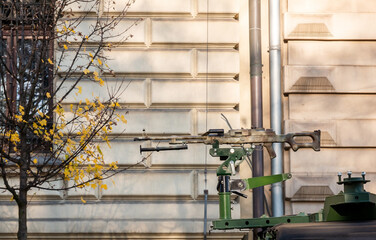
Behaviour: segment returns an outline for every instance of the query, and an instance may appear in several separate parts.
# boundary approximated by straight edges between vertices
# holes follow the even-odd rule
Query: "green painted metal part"
[[[312,222],[313,218],[309,215],[303,214],[298,215],[287,216],[277,217],[263,217],[259,218],[239,219],[219,220],[213,221],[213,229],[223,230],[232,229],[240,229],[255,228],[270,227],[274,226],[278,224],[287,223],[305,223]]]
[[[324,221],[338,221],[361,220],[376,220],[376,195],[372,193],[368,192],[364,190],[364,184],[370,181],[365,179],[365,173],[362,174],[362,177],[351,177],[351,173],[349,173],[349,177],[344,179],[343,181],[339,180],[337,183],[341,185],[342,183],[344,186],[344,191],[336,195],[332,196],[326,198],[323,211],[323,217],[322,217]]]
[[[213,157],[218,157],[222,160],[224,161],[217,169],[217,176],[231,175],[232,174],[232,170],[230,166],[231,161],[236,166],[240,164],[244,159],[243,158],[244,156],[252,154],[252,153],[254,149],[252,148],[235,147],[231,148],[220,148],[219,149],[218,144],[213,144],[213,146],[209,151],[210,155]]]
[[[280,174],[268,176],[257,177],[245,179],[246,183],[246,189],[251,189],[262,186],[268,185],[274,183],[281,182],[289,179],[293,176],[289,173],[285,174]]]
[[[348,173],[349,177],[342,181],[340,175],[337,183],[344,186],[344,191],[342,191],[338,194],[333,196],[327,197],[325,201],[324,209],[316,213],[307,215],[303,213],[291,216],[273,217],[267,217],[244,219],[220,219],[213,222],[213,229],[223,230],[232,229],[270,228],[279,224],[302,223],[328,222],[339,221],[357,221],[376,220],[376,195],[368,192],[364,190],[364,184],[370,181],[365,179],[365,173],[362,173],[362,177],[355,178],[351,177],[351,173]],[[268,176],[264,177],[247,179],[247,183],[249,188],[260,186],[271,183],[269,182],[279,180],[277,176]],[[292,176],[289,174],[283,174],[283,176],[278,176],[284,180],[288,179]]]
[[[231,193],[229,192],[220,192],[219,195],[219,207],[220,205],[219,211],[220,219],[231,219]]]

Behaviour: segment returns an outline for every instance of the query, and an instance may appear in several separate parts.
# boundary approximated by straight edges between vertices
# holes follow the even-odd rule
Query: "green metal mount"
[[[336,183],[340,185],[344,184],[344,191],[334,196],[327,197],[325,201],[322,217],[324,221],[336,221],[359,220],[376,220],[376,195],[372,193],[368,192],[364,190],[364,184],[370,181],[365,179],[365,172],[362,172],[362,177],[351,177],[352,174],[349,170],[348,177],[343,179],[343,182],[341,179],[342,174],[338,174],[339,181]]]
[[[219,157],[221,161],[225,161],[217,168],[217,176],[220,176],[231,175],[235,174],[235,167],[239,165],[244,159],[245,155],[251,155],[254,149],[253,147],[249,148],[240,147],[224,148],[219,148],[219,142],[217,141],[216,140],[209,151],[210,155],[213,157]]]
[[[317,213],[311,214],[307,214],[301,213],[297,215],[277,217],[267,217],[244,219],[221,218],[218,220],[213,221],[213,229],[223,230],[232,229],[241,229],[262,228],[266,231],[268,229],[274,231],[272,227],[281,224],[326,222],[343,221],[357,221],[376,220],[376,195],[368,192],[364,190],[364,184],[370,181],[365,179],[365,174],[363,171],[360,177],[352,177],[350,171],[347,173],[349,177],[342,179],[342,174],[338,174],[339,181],[336,183],[344,186],[344,191],[341,191],[339,194],[332,196],[326,198],[323,210]],[[283,174],[283,176],[270,176],[246,179],[247,183],[246,188],[258,187],[262,184],[266,185],[267,182],[276,181],[281,179],[285,180],[290,178],[291,174]],[[270,239],[268,238],[260,238],[263,239]]]
[[[272,227],[278,224],[287,223],[304,223],[311,222],[311,216],[303,213],[297,215],[278,217],[263,217],[259,218],[239,219],[219,220],[213,221],[213,229],[223,230],[232,229],[242,229],[257,228]]]
[[[235,167],[239,165],[243,161],[245,157],[251,155],[254,149],[254,145],[248,148],[242,147],[219,148],[219,142],[215,140],[209,152],[211,156],[220,158],[220,160],[224,161],[217,169],[218,183],[217,188],[219,196],[219,219],[226,221],[231,219],[231,194],[233,193],[239,196],[243,197],[247,197],[247,196],[239,192],[248,189],[252,189],[258,187],[263,186],[274,183],[284,181],[291,178],[291,174],[280,174],[271,176],[267,176],[244,179],[239,179],[231,180],[230,177],[235,174]]]
[[[282,182],[287,180],[291,178],[293,176],[289,173],[285,173],[287,174],[280,174],[268,176],[257,177],[245,179],[245,180],[247,184],[246,189],[251,189],[279,182]]]

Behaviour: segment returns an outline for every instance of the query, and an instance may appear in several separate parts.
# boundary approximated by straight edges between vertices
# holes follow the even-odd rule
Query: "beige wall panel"
[[[296,39],[332,39],[338,37],[333,34],[333,28],[338,27],[333,22],[334,14],[303,14],[285,13],[284,18],[284,25],[283,34],[285,40]]]
[[[338,181],[337,173],[330,173],[332,174],[317,172],[318,173],[309,174],[304,172],[300,173],[291,171],[291,175],[292,173],[292,177],[291,179],[286,181],[285,184],[286,194],[286,198],[291,199],[294,195],[301,187],[306,186],[326,186],[334,193],[332,194],[336,194],[342,189],[343,191],[343,187],[339,186],[336,182]],[[324,200],[321,196],[321,201]]]
[[[131,139],[115,139],[110,141],[111,148],[105,143],[100,143],[100,147],[103,154],[105,163],[118,162],[118,165],[132,165],[137,163],[141,161],[143,157],[140,153],[139,149],[141,144],[144,148],[147,143],[141,142],[135,142]],[[144,166],[141,163],[140,166]]]
[[[80,73],[85,69],[86,69],[90,62],[91,62],[90,58],[89,53],[94,54],[96,53],[93,50],[88,48],[86,52],[80,51],[82,52],[76,52],[74,48],[69,48],[69,50],[64,52],[60,52],[58,48],[55,52],[55,62],[56,66],[59,62],[59,72],[65,72],[69,70],[70,73],[76,72],[80,72]],[[95,71],[99,72],[97,66],[96,68],[93,64],[88,68],[91,72]],[[72,61],[76,58],[74,62]]]
[[[82,0],[80,1],[76,1],[68,5],[65,10],[67,12],[97,12],[98,10],[98,3],[101,1],[86,1]]]
[[[359,39],[367,40],[372,39],[376,39],[376,33],[370,30],[368,25],[363,23],[370,23],[376,21],[376,12],[374,13],[347,13],[325,14],[300,14],[288,13],[284,15],[284,35],[285,39]]]
[[[365,120],[361,119],[357,120],[323,120],[313,121],[308,119],[306,120],[289,120],[285,121],[285,132],[291,132],[308,131],[316,129],[320,129],[322,134],[321,139],[321,146],[324,147],[332,146],[349,147],[376,147],[376,138],[374,137],[376,134],[376,120],[373,119],[369,120]]]
[[[235,75],[239,73],[239,55],[238,51],[232,50],[234,51],[211,51],[210,49],[208,57],[206,51],[198,51],[198,74],[204,74],[208,71],[210,73],[227,73]],[[207,67],[207,60],[208,62],[208,70]]]
[[[350,41],[346,42],[328,41],[290,41],[288,44],[288,65],[316,65],[320,66],[331,65],[376,65],[376,59],[374,53],[376,50],[376,42]]]
[[[125,19],[121,21],[119,21],[115,27],[104,36],[109,38],[105,40],[107,41],[114,42],[125,42],[125,39],[127,43],[132,42],[141,43],[146,41],[145,30],[145,21],[136,21],[140,19],[135,19],[129,18],[131,19]]]
[[[375,95],[350,95],[338,94],[334,95],[320,94],[291,94],[289,97],[289,119],[296,119],[319,120],[348,119],[376,119],[376,99]]]
[[[329,148],[322,148],[319,152],[315,152],[310,149],[300,149],[296,152],[290,152],[290,166],[292,172],[304,173],[310,174],[319,173],[335,175],[339,172],[346,173],[349,169],[355,173],[359,173],[363,171],[376,173],[376,168],[375,159],[376,149],[368,148]]]
[[[240,128],[240,125],[239,112],[235,110],[225,109],[222,110],[220,109],[217,110],[211,110],[208,112],[204,111],[206,110],[201,110],[197,112],[197,120],[198,124],[197,129],[198,129],[198,133],[205,133],[207,130],[212,129],[223,129],[228,132],[229,128],[225,121],[222,119],[221,114],[222,113],[226,116],[229,121],[231,125],[234,129]],[[208,124],[206,129],[206,120]]]
[[[107,190],[102,191],[102,197],[117,196],[146,196],[189,196],[192,194],[191,189],[194,182],[194,174],[190,171],[170,171],[166,172],[152,171],[144,170],[146,171],[134,171],[130,170],[116,175],[110,179],[103,181],[109,186]],[[113,185],[112,179],[115,183]]]
[[[198,12],[201,13],[205,13],[209,10],[210,13],[238,13],[239,11],[240,4],[240,0],[210,0],[208,1],[209,3],[207,4],[207,0],[198,0]],[[209,5],[209,8],[206,6]]]
[[[108,64],[115,72],[120,73],[125,73],[129,72],[138,73],[191,73],[191,51],[187,50],[134,50],[122,49],[118,48],[110,52],[105,52],[109,59]]]
[[[203,213],[203,202],[199,201],[166,203],[160,202],[159,203],[146,201],[137,203],[133,202],[129,203],[122,203],[118,202],[114,203],[105,201],[100,201],[100,208],[97,202],[88,200],[86,204],[80,202],[68,204],[44,205],[34,205],[30,206],[29,213],[30,218],[40,218],[49,219],[64,218],[81,220],[92,220],[94,221],[99,219],[114,220],[118,219],[119,221],[126,220],[133,220],[136,215],[138,219],[147,220],[156,219],[171,219],[171,220],[179,218],[183,219],[198,218],[198,220]],[[216,218],[218,215],[217,203],[208,203],[209,218]],[[237,203],[233,205],[237,208]],[[107,227],[103,226],[102,229]],[[72,209],[69,211],[66,209]]]
[[[44,190],[42,189],[32,188],[28,193],[30,199],[41,197],[43,198],[60,199],[63,197],[63,191]],[[12,194],[8,191],[4,190],[5,186],[3,179],[1,177],[0,183],[0,187],[2,188],[0,191],[0,198],[6,200],[4,201],[15,202],[13,201],[15,200],[11,201]],[[59,180],[53,181],[51,181],[50,185],[49,183],[45,183],[41,185],[41,187],[48,188],[54,187],[55,189],[57,188],[61,188],[64,186],[63,182],[60,178]],[[14,187],[18,187],[19,185],[19,178],[13,177],[10,179],[8,179],[9,184]]]
[[[337,128],[336,121],[334,120],[322,120],[318,121],[302,120],[285,120],[284,125],[285,125],[284,132],[287,133],[299,132],[308,131],[321,130],[321,147],[336,146],[337,146],[337,141],[336,143],[337,135]]]
[[[146,133],[153,134],[175,134],[173,133],[189,134],[191,131],[191,113],[187,110],[172,110],[129,110],[129,113],[125,117],[128,121],[126,125],[120,124],[114,128],[114,133],[123,133],[125,126],[125,133],[127,134],[142,133],[145,128]]]
[[[124,42],[127,40],[126,42],[141,43],[145,42],[145,21],[137,21],[137,19],[127,18],[128,19],[123,19],[117,23],[113,29],[107,31],[104,35],[104,42]],[[76,34],[73,36],[68,37],[68,41],[73,42],[81,42],[84,37],[91,35],[96,25],[98,20],[95,18],[87,17],[75,28]],[[101,41],[101,37],[97,34],[95,34],[89,38],[88,41],[91,42]],[[81,32],[82,36],[77,35]],[[134,37],[130,37],[131,34]]]
[[[318,172],[316,173],[310,174],[302,172],[303,173],[296,173],[292,172],[292,179],[285,182],[286,190],[286,198],[291,199],[297,191],[303,186],[325,186],[329,188],[333,194],[337,194],[341,191],[343,191],[343,185],[337,185],[338,178],[337,173],[330,173],[332,174]],[[374,172],[366,173],[366,179],[372,181],[364,186],[366,190],[372,192],[376,192],[376,175]],[[352,172],[352,177],[361,177],[361,172]],[[347,177],[347,171],[342,171],[342,177]]]
[[[333,1],[323,0],[288,0],[288,12],[311,13],[322,13],[345,12],[376,12],[376,5],[373,1],[365,0],[337,0]]]
[[[292,207],[292,213],[290,214],[298,214],[302,212],[305,213],[316,213],[320,211],[324,207],[324,203],[322,202],[293,202]]]
[[[28,206],[28,216],[30,225],[28,229],[30,233],[36,232],[51,233],[63,233],[67,232],[76,233],[100,232],[107,233],[134,233],[161,232],[165,233],[178,232],[202,232],[203,224],[204,204],[200,201],[188,203],[180,202],[168,203],[163,203],[143,202],[145,203],[104,202],[88,201],[86,204],[80,203],[63,204],[65,203],[40,205],[32,204]],[[1,205],[0,211],[7,214],[9,223],[0,225],[0,232],[16,232],[16,228],[17,224],[12,224],[13,219],[17,217],[17,211],[15,205]],[[208,202],[208,216],[209,220],[218,218],[218,207],[216,202]],[[239,218],[239,204],[233,204],[234,209],[233,214],[234,218]]]
[[[99,199],[100,197],[100,191],[98,187],[96,188],[95,189],[90,186],[91,187],[83,188],[76,188],[66,191],[66,197],[67,199],[71,198],[80,199],[81,197],[86,200],[91,199]],[[72,180],[73,181],[69,181],[68,186],[72,186],[74,185],[74,181]],[[96,182],[92,182],[93,184]]]
[[[80,101],[84,101],[87,99],[91,100],[97,97],[103,102],[109,99],[110,94],[118,93],[118,102],[126,104],[135,104],[145,106],[146,92],[147,87],[144,79],[121,79],[117,80],[115,79],[111,79],[106,81],[106,77],[101,76],[105,83],[103,87],[93,81],[88,80],[84,80],[80,82],[77,86],[82,88],[82,93],[78,95],[78,88],[71,93],[64,101],[64,103],[77,103]],[[73,85],[75,82],[70,80],[65,83],[65,87],[61,91],[57,92],[57,98],[59,99],[69,90],[68,87]],[[61,84],[58,80],[56,84]]]
[[[374,76],[376,76],[376,68],[372,66],[287,66],[284,67],[284,93],[303,92],[325,92],[348,93],[376,93],[376,83],[374,80]]]
[[[376,120],[365,120],[348,120],[338,121],[337,126],[337,137],[339,146],[347,146],[370,147],[376,147]]]
[[[220,20],[207,22],[202,20],[191,21],[172,19],[170,20],[152,20],[152,43],[159,43],[163,42],[168,43],[205,43],[208,41],[211,43],[237,43],[239,40],[239,28],[238,21],[233,20],[221,21]],[[209,29],[208,35],[207,37],[207,29]]]
[[[233,80],[209,81],[206,83],[205,81],[197,80],[183,81],[185,80],[152,80],[151,101],[152,105],[155,104],[195,104],[225,104],[233,107],[239,103],[239,88],[238,81]],[[208,99],[206,99],[206,90],[208,90]]]
[[[160,234],[165,234],[169,236],[162,236],[162,238],[167,239],[171,237],[181,238],[181,233],[189,232],[192,233],[198,233],[202,232],[203,225],[202,221],[176,220],[161,220],[157,221],[153,220],[141,221],[137,219],[128,220],[95,220],[82,222],[74,219],[68,221],[62,220],[46,221],[48,220],[32,220],[28,226],[28,231],[32,237],[34,232],[37,238],[44,234],[38,234],[41,233],[50,233],[46,238],[51,239],[51,233],[60,233],[59,236],[67,234],[66,239],[76,239],[78,236],[74,234],[75,233],[82,233],[84,239],[93,239],[95,235],[96,235],[98,239],[104,239],[108,238],[113,239],[161,239]],[[17,231],[17,222],[13,220],[3,220],[3,223],[0,227],[0,231],[3,233],[13,233]],[[197,239],[197,236],[190,238],[188,233],[185,239]],[[242,239],[242,237],[237,234],[237,238],[227,238],[230,239]],[[117,238],[116,234],[122,234],[122,236]],[[218,237],[217,239],[223,239],[223,237]],[[73,233],[72,236],[68,233]],[[99,234],[92,234],[95,232]],[[150,233],[155,233],[150,235]]]
[[[191,9],[191,0],[173,0],[175,1],[167,0],[157,0],[159,1],[151,0],[136,0],[131,6],[128,11],[129,12],[153,13],[157,12],[166,13],[190,13]],[[104,0],[104,8],[111,12],[116,11],[114,12],[123,11],[129,1],[125,0]]]
[[[109,233],[127,233],[127,238],[131,234],[153,233],[157,235],[159,234],[168,233],[168,235],[173,237],[177,233],[202,233],[203,225],[202,218],[197,218],[188,220],[181,219],[177,220],[154,220],[156,219],[148,220],[132,219],[120,220],[114,219],[106,220],[93,220],[81,221],[74,219],[68,221],[64,220],[46,221],[41,220],[39,221],[34,221],[28,229],[30,233],[36,232],[51,233],[57,232],[70,233],[90,233],[94,232]],[[149,236],[144,236],[140,238],[136,235],[134,239],[161,239],[160,237],[152,238]],[[236,237],[230,239],[237,239],[241,240],[242,239],[238,233]],[[181,238],[181,234],[177,234],[176,238]],[[91,238],[92,234],[86,236],[87,238]],[[110,239],[116,239],[112,234]],[[197,237],[193,237],[192,239],[197,239]],[[216,239],[224,239],[220,237]],[[143,208],[138,210],[143,211]],[[169,211],[169,208],[164,210]],[[225,237],[228,234],[224,233]],[[118,239],[125,239],[123,237]],[[189,237],[184,239],[190,239]]]

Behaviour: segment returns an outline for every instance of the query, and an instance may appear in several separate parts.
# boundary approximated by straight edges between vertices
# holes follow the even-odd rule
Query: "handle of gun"
[[[272,143],[264,143],[264,146],[267,150],[269,154],[270,158],[275,158],[276,156],[276,154],[273,148]]]
[[[286,142],[289,143],[289,144],[294,151],[296,151],[300,148],[311,148],[316,151],[319,151],[320,149],[320,137],[321,133],[320,130],[315,130],[317,131],[311,132],[296,133],[286,134]],[[300,143],[296,142],[295,138],[297,137],[310,137],[312,140],[312,142],[308,142]]]

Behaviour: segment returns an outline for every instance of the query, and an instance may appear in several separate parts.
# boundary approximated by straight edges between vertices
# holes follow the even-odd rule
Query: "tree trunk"
[[[27,164],[25,164],[21,166],[20,171],[20,187],[17,204],[18,204],[18,208],[19,216],[18,215],[19,221],[18,219],[19,226],[17,235],[18,239],[19,240],[27,240],[27,178],[28,180],[27,173],[27,168],[24,166]]]
[[[19,218],[18,221],[19,226],[17,235],[18,239],[19,240],[27,240],[27,202],[24,204],[19,204],[18,207],[19,216],[17,217]],[[25,195],[25,201],[26,199],[26,193]],[[20,192],[20,196],[21,198],[21,194]]]

